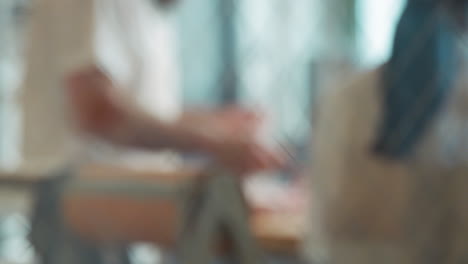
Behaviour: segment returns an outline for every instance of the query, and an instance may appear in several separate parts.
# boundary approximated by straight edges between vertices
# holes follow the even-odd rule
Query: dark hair
[[[177,1],[178,0],[151,0],[151,1],[156,7],[163,8],[168,8],[174,5]]]
[[[464,13],[467,0],[409,0],[398,25],[394,39],[393,51],[390,59],[384,67],[382,78],[383,88],[382,94],[383,102],[383,119],[378,129],[377,140],[374,146],[374,150],[377,154],[394,159],[404,158],[411,154],[413,150],[445,103],[447,97],[455,83],[458,71],[457,50],[457,28],[456,21],[461,18],[455,14]]]

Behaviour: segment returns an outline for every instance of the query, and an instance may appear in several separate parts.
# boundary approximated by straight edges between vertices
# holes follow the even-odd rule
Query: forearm
[[[106,122],[101,123],[96,127],[88,127],[87,132],[95,135],[114,144],[151,150],[166,149],[172,149],[185,152],[200,151],[209,151],[210,147],[210,143],[205,133],[192,122],[187,122],[186,118],[170,122],[164,122],[149,114],[143,111],[137,106],[127,102],[115,109],[113,114],[116,118],[106,118]]]
[[[163,122],[145,113],[124,113],[125,118],[119,123],[109,130],[107,137],[111,139],[116,143],[136,147],[154,150],[168,148],[186,152],[199,151],[208,151],[210,145],[208,140],[203,131],[196,127],[184,122],[183,120],[179,120],[172,122]]]
[[[91,67],[73,74],[68,79],[68,93],[74,119],[79,129],[87,134],[93,135],[115,144],[117,144],[154,150],[165,148],[169,148],[184,151],[191,151],[195,150],[204,151],[210,148],[206,135],[195,122],[188,122],[184,117],[175,122],[165,122],[144,111],[141,107],[126,94],[121,93],[111,80],[97,68]]]

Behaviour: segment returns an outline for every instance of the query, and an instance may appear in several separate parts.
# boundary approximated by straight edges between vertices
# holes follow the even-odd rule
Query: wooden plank
[[[252,213],[250,221],[251,229],[256,239],[263,249],[269,252],[278,253],[295,256],[299,254],[301,249],[303,237],[305,233],[305,214],[274,213],[276,212],[263,213]]]

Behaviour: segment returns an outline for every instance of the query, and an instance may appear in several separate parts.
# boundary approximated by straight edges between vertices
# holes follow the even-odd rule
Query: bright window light
[[[373,67],[386,61],[391,53],[393,36],[396,24],[400,16],[406,0],[359,0],[357,3],[358,41],[358,52],[360,60],[360,64],[365,67]]]

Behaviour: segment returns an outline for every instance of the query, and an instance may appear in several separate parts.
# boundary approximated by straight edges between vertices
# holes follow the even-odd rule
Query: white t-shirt
[[[81,68],[95,64],[103,68],[120,87],[128,88],[128,92],[147,110],[161,118],[170,120],[176,117],[180,110],[177,68],[174,52],[175,47],[171,16],[157,9],[148,0],[33,0],[26,63],[26,73],[21,92],[23,134],[21,152],[22,158],[21,169],[36,174],[44,174],[49,171],[54,170],[80,158],[83,142],[75,134],[69,115],[69,110],[66,104],[63,81],[66,74]]]

